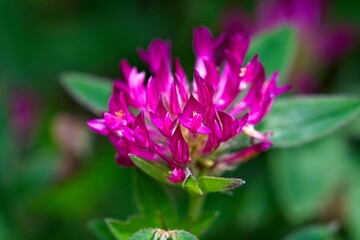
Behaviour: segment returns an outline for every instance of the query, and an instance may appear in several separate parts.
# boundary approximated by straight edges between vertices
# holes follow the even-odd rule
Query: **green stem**
[[[202,212],[202,210],[205,198],[205,195],[201,195],[190,193],[189,194],[189,200],[188,213],[188,217],[192,220],[194,221],[198,219]]]

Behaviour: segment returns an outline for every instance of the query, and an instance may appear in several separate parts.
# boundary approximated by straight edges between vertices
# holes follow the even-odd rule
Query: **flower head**
[[[174,73],[171,68],[171,56],[169,44],[161,40],[156,40],[151,43],[147,51],[141,49],[139,53],[141,58],[149,67],[151,75],[146,81],[144,72],[138,72],[137,68],[130,65],[125,59],[120,62],[120,70],[122,74],[122,80],[115,81],[113,93],[109,101],[109,109],[101,119],[90,120],[88,124],[91,130],[99,134],[108,136],[117,151],[117,162],[122,165],[133,165],[129,153],[159,164],[166,164],[170,169],[168,178],[169,182],[178,183],[184,181],[189,171],[196,174],[204,170],[210,172],[222,166],[233,165],[270,148],[271,143],[267,138],[267,134],[256,131],[255,127],[268,112],[276,96],[286,91],[288,87],[276,87],[278,74],[274,73],[266,82],[264,68],[255,55],[249,63],[244,62],[245,56],[250,40],[236,33],[225,50],[223,62],[219,65],[215,58],[223,37],[214,38],[211,32],[205,27],[200,27],[194,31],[194,41],[193,45],[196,56],[196,62],[194,70],[193,80],[190,84],[178,58],[174,62]],[[223,154],[225,150],[235,144],[232,140],[242,134],[247,134],[250,139],[248,147],[242,148],[235,152]]]

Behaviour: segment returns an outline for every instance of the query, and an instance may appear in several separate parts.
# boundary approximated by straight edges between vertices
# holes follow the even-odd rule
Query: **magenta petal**
[[[110,141],[114,146],[117,152],[116,155],[116,161],[119,165],[124,166],[130,166],[134,165],[131,160],[128,156],[129,152],[129,145],[127,140],[119,138],[118,137],[110,136]]]
[[[223,160],[224,162],[233,164],[236,163],[244,161],[260,153],[268,150],[272,145],[273,144],[269,141],[266,141],[259,143],[244,149],[239,152],[236,153],[229,156]]]
[[[239,70],[241,70],[241,66],[242,62],[241,62],[237,59],[235,54],[226,50],[225,53],[226,58],[228,66],[229,66],[229,74],[231,77],[232,78],[237,77],[239,74]]]
[[[171,85],[170,100],[170,111],[172,115],[176,115],[181,112],[181,108],[180,108],[178,96],[176,88],[175,82]]]
[[[175,131],[173,135],[170,139],[169,144],[169,148],[171,153],[173,157],[176,162],[182,165],[185,165],[189,160],[189,148],[183,136],[182,135],[180,128],[180,126],[178,126]]]
[[[186,170],[180,168],[176,168],[171,171],[171,176],[169,177],[167,177],[170,182],[175,183],[181,183],[185,180],[186,176]]]
[[[187,117],[182,114],[179,114],[178,118],[180,123],[186,128],[191,129],[192,127],[192,118]]]
[[[281,88],[277,88],[276,83],[278,78],[278,74],[275,72],[271,77],[269,82],[265,83],[265,87],[262,92],[262,96],[255,101],[251,104],[250,109],[249,123],[254,125],[255,124],[259,123],[263,118],[269,111],[275,98],[277,94],[280,94],[289,89],[289,87],[287,86]]]
[[[127,81],[128,83],[128,89],[127,94],[130,99],[129,104],[130,105],[136,108],[143,107],[145,106],[146,102],[146,93],[144,84],[145,78],[145,72],[140,72],[139,74],[136,68],[132,68]]]
[[[203,124],[201,124],[197,130],[197,133],[200,134],[209,134],[213,131],[211,129]]]
[[[125,120],[121,118],[108,113],[104,113],[104,119],[107,126],[111,131],[115,131],[119,130],[121,126],[126,124],[126,122]]]
[[[199,57],[204,59],[208,59],[212,58],[213,55],[216,48],[220,45],[223,40],[223,36],[221,36],[217,39],[215,39],[209,29],[205,27],[201,27],[194,30],[193,46],[195,54]]]
[[[119,67],[121,72],[123,76],[126,80],[129,78],[130,73],[132,69],[131,65],[129,63],[126,59],[124,59],[120,61]]]
[[[121,126],[119,130],[123,137],[129,141],[133,142],[135,141],[134,137],[134,133],[133,129],[132,129],[127,126]],[[119,135],[118,131],[117,134]]]
[[[216,89],[219,83],[219,74],[217,68],[217,66],[213,63],[211,61],[205,60],[204,62],[206,71],[206,75],[204,79],[206,81],[210,83],[214,89]]]
[[[222,136],[221,140],[224,141],[226,141],[231,138],[235,136],[243,127],[246,123],[248,119],[248,114],[246,114],[240,119],[235,119],[231,116],[224,112],[218,111],[218,115],[221,122],[222,132]]]
[[[218,115],[220,119],[222,128],[222,141],[225,141],[234,136],[235,133],[232,132],[233,125],[235,124],[235,119],[229,115],[224,112],[218,111]]]
[[[139,50],[139,55],[142,60],[148,65],[152,73],[157,73],[163,63],[167,67],[169,67],[171,54],[170,53],[170,48],[168,44],[162,40],[158,39],[157,39],[150,43],[147,52],[143,49]]]
[[[240,34],[236,34],[230,38],[230,43],[228,48],[226,49],[230,52],[234,54],[234,56],[239,63],[242,64],[244,60],[249,44],[250,41],[249,38],[244,36]]]
[[[124,122],[124,124],[128,123],[133,121],[134,117],[131,113],[128,108],[127,102],[125,97],[125,93],[122,91],[118,92],[114,90],[114,92],[110,99],[109,104],[109,111],[112,115],[116,116]]]
[[[145,79],[145,72],[141,72],[139,73],[135,67],[133,68],[132,68],[129,74],[128,80],[128,84],[130,88],[130,89],[137,88],[141,86],[143,86]]]
[[[196,133],[203,134],[207,134],[211,132],[211,129],[203,124],[204,119],[205,117],[204,110],[205,110],[203,106],[191,95],[187,103],[184,108],[183,113],[178,115],[178,118],[180,122],[184,127],[188,128],[191,132]]]
[[[216,117],[213,121],[211,128],[212,132],[208,134],[208,139],[204,148],[202,151],[202,152],[206,154],[211,152],[215,150],[218,148],[221,142],[222,136],[221,128],[218,117]]]
[[[263,68],[261,63],[258,61],[258,57],[256,54],[253,58],[244,68],[240,69],[240,71],[239,75],[242,79],[241,83],[247,85],[255,81],[259,74],[261,74],[262,68]],[[241,89],[244,89],[245,87],[240,86]],[[265,79],[265,74],[264,77]]]
[[[146,99],[147,105],[150,111],[155,111],[156,108],[159,95],[159,91],[155,82],[154,78],[150,77],[148,81],[147,87],[146,90]]]
[[[154,149],[157,154],[172,168],[175,168],[177,166],[168,155],[168,148],[166,147],[155,144],[154,145]]]
[[[168,138],[171,137],[174,128],[174,124],[176,120],[173,121],[170,115],[166,109],[163,103],[162,98],[160,98],[157,106],[156,109],[155,113],[154,113],[150,111],[149,115],[152,122],[156,127],[164,136]]]
[[[189,118],[192,118],[194,115],[194,113],[201,114],[199,115],[204,115],[204,107],[191,95],[185,106],[183,110],[183,115]]]
[[[134,126],[133,124],[134,131],[134,135],[135,141],[139,147],[144,148],[148,148],[150,142],[149,135],[147,128],[145,124],[144,116],[144,112],[142,110],[136,117],[134,121]]]
[[[178,58],[175,58],[174,66],[175,68],[175,78],[177,82],[178,87],[180,96],[181,96],[182,102],[184,103],[188,100],[189,96],[189,86],[187,78],[184,71]]]
[[[210,128],[206,126],[202,123],[203,119],[202,119],[201,115],[197,114],[195,117],[191,118],[189,118],[183,115],[179,115],[178,118],[180,122],[184,127],[188,129],[193,133],[204,134],[208,134],[212,132]]]
[[[215,132],[215,136],[219,139],[223,138],[222,137],[221,127],[220,126],[217,120],[214,120],[213,129],[212,127],[214,134]]]
[[[163,126],[164,122],[163,119],[162,119],[154,113],[150,111],[149,114],[149,116],[152,122],[155,126],[156,127],[157,127],[160,132],[164,135]]]
[[[214,89],[212,85],[208,82],[202,79],[197,71],[195,69],[194,74],[195,81],[197,88],[197,92],[199,100],[199,101],[202,105],[207,106],[212,105],[212,101],[214,93]]]
[[[161,95],[158,101],[158,103],[156,107],[155,114],[159,117],[164,120],[166,115],[168,114],[168,112],[164,105],[163,99]]]
[[[231,111],[230,114],[236,117],[240,114],[247,108],[253,109],[257,107],[262,100],[263,94],[263,87],[265,80],[265,71],[263,67],[259,61],[258,63],[256,59],[252,59],[254,60],[254,65],[256,62],[256,70],[254,76],[251,74],[252,85],[251,86],[249,90],[243,99],[238,103],[235,106]]]
[[[169,68],[165,62],[165,60],[163,60],[164,63],[160,65],[160,66],[156,73],[154,73],[154,78],[156,81],[157,87],[160,93],[164,95],[169,95],[169,92],[170,86],[173,81],[172,75]]]
[[[205,27],[200,27],[194,31],[193,46],[195,53],[198,57],[207,59],[211,57],[212,57],[215,46],[214,42],[215,42],[211,32]]]
[[[116,155],[115,160],[116,158],[116,163],[122,166],[135,166],[135,165],[129,157],[126,151],[124,152],[117,152]]]
[[[104,119],[92,119],[87,122],[88,127],[93,131],[101,135],[108,135],[109,133]]]
[[[238,120],[239,124],[238,132],[239,131],[241,131],[243,127],[247,124],[249,116],[249,115],[247,112],[245,115]]]

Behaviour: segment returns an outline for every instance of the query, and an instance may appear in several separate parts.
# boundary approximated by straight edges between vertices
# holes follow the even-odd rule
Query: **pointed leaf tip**
[[[205,192],[218,192],[230,190],[245,184],[245,181],[241,179],[235,178],[226,178],[207,176],[201,176],[197,179],[201,189]]]

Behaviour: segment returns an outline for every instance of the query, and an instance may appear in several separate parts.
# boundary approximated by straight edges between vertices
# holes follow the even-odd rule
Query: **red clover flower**
[[[89,128],[99,134],[107,136],[117,151],[116,161],[121,165],[129,166],[133,165],[129,153],[158,164],[166,164],[170,169],[168,180],[173,183],[179,183],[184,181],[188,171],[197,174],[203,172],[216,174],[271,147],[271,141],[267,139],[268,133],[258,132],[255,127],[269,111],[276,96],[288,90],[288,86],[279,88],[275,85],[279,74],[275,73],[266,81],[264,68],[255,55],[249,63],[244,64],[245,55],[249,45],[249,39],[237,34],[232,36],[228,46],[224,50],[224,61],[219,65],[215,59],[223,41],[223,36],[215,39],[207,28],[201,27],[194,31],[193,46],[196,56],[193,81],[189,82],[178,58],[174,59],[174,72],[172,72],[171,52],[169,44],[159,39],[153,41],[147,50],[139,50],[140,58],[148,65],[151,75],[147,80],[145,72],[138,72],[137,68],[130,65],[127,60],[121,60],[120,69],[123,78],[114,82],[113,93],[109,101],[109,110],[103,114],[102,118],[88,121]],[[250,145],[235,152],[229,153],[223,153],[226,149],[231,147],[237,142],[231,140],[242,134],[247,134],[252,140]]]

